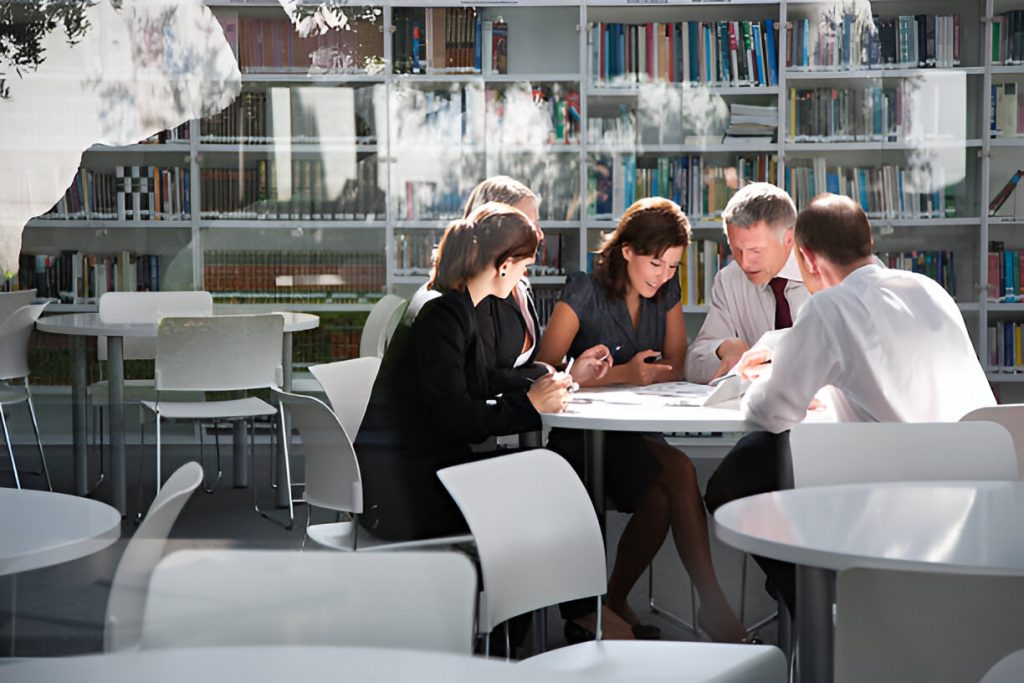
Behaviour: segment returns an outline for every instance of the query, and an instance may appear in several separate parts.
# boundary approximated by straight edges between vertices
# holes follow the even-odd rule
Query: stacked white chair
[[[1024,644],[1012,617],[1000,616],[999,605],[1024,604],[1024,586],[1019,579],[859,569],[839,573],[836,586],[835,677],[836,682],[879,680],[975,681],[1001,655]],[[963,422],[955,423],[885,423],[801,424],[792,430],[790,439],[794,485],[798,487],[903,481],[1016,480],[1019,473],[1013,441],[1007,429],[993,422]]]
[[[179,551],[168,556],[157,567],[151,579],[142,632],[142,649],[193,647],[311,645],[385,647],[471,654],[476,584],[475,570],[468,558],[456,552],[436,552],[352,554],[345,553],[215,549]]]
[[[16,464],[12,441],[3,406],[25,402],[27,404],[42,466],[42,470],[48,490],[53,490],[44,452],[33,402],[29,380],[28,348],[30,337],[36,321],[47,304],[27,304],[16,309],[5,319],[0,322],[0,425],[7,448],[16,487],[21,489],[21,483]],[[21,386],[9,382],[18,379],[22,380]]]
[[[382,357],[390,340],[402,317],[408,304],[407,300],[392,294],[387,294],[376,303],[371,310],[364,325],[360,340],[360,357],[374,356]]]
[[[1001,425],[1009,431],[1016,450],[1019,470],[1024,475],[1024,404],[1004,404],[979,408],[962,417],[960,421],[983,421],[994,422]]]
[[[517,615],[568,600],[595,597],[595,608],[606,591],[604,540],[591,502],[575,471],[560,456],[548,450],[537,449],[442,469],[438,475],[467,520],[477,546],[483,591],[479,599],[478,630],[484,634]],[[528,659],[520,664],[541,670],[584,673],[604,681],[734,681],[785,682],[786,668],[782,652],[773,646],[712,644],[707,642],[597,641],[557,649]]]
[[[34,303],[36,296],[36,289],[28,289],[9,292],[0,292],[0,323],[13,313],[13,312],[22,307]]]

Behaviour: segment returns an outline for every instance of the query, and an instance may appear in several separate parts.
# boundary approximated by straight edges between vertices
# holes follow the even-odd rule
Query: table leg
[[[246,488],[249,484],[249,444],[246,431],[246,422],[239,420],[232,422],[233,448],[233,487],[238,488]]]
[[[604,459],[604,432],[600,430],[585,430],[584,435],[584,451],[585,483],[592,500],[603,534],[605,530]]]
[[[87,422],[87,373],[86,340],[84,336],[70,336],[72,399],[73,489],[76,495],[83,496],[88,493],[88,461],[86,428]]]
[[[833,614],[836,574],[832,570],[797,565],[796,570],[797,592],[796,618],[797,640],[797,680],[804,683],[829,682],[833,680],[834,644]]]
[[[275,462],[277,487],[275,491],[275,503],[278,508],[288,508],[288,475],[285,465],[286,452],[284,442],[278,438],[277,443]],[[283,373],[282,380],[282,388],[289,393],[292,389],[292,369],[293,333],[285,333],[283,337],[282,364]],[[286,438],[290,438],[291,432],[290,420],[286,416],[283,432]]]
[[[112,489],[112,504],[123,517],[126,513],[126,460],[124,430],[124,387],[123,338],[118,336],[107,337],[108,353],[109,396],[109,419],[110,469]]]

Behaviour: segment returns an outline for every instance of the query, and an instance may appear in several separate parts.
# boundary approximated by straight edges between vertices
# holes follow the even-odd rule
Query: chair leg
[[[18,473],[14,454],[10,435],[4,411],[1,405],[0,408],[0,425],[2,429],[7,447],[14,477],[16,488],[21,489],[20,479]]]
[[[155,413],[156,431],[156,460],[155,464],[156,470],[156,493],[158,496],[161,486],[161,419],[158,409]]]
[[[659,615],[667,620],[697,636],[699,635],[699,629],[697,624],[695,590],[692,582],[690,582],[691,602],[691,620],[688,621],[658,605],[655,600],[654,589],[654,566],[653,561],[648,568],[648,602],[651,612]]]
[[[287,530],[291,530],[294,526],[294,505],[291,490],[291,479],[287,441],[283,440],[282,445],[286,478],[281,484],[286,487],[289,519],[287,523],[282,522],[261,509],[258,502],[256,481],[252,481],[254,509],[264,518],[281,525]],[[250,456],[250,469],[254,474],[256,470],[255,463],[255,417],[251,423],[249,452]],[[272,439],[271,448],[273,453],[277,453],[277,446]],[[276,469],[276,465],[272,456],[270,460],[272,470]],[[306,527],[308,531],[310,518],[307,510]],[[301,546],[305,548],[305,534]],[[283,428],[279,438],[284,439]],[[278,420],[278,425],[284,424],[282,420]],[[278,410],[283,410],[282,404]]]
[[[104,466],[105,455],[103,427],[103,409],[102,405],[97,405],[92,405],[93,413],[98,424],[96,428],[96,437],[98,441],[98,447],[99,455],[98,459],[99,469],[98,478],[86,492],[87,496],[93,494],[99,487],[105,479],[105,464]],[[140,421],[140,443],[141,445],[141,423]],[[140,405],[140,419],[142,409]],[[140,447],[140,454],[144,452]]]
[[[29,382],[26,376],[24,382],[27,398],[27,402],[33,428],[37,443],[44,477],[49,491],[53,492],[52,482],[49,474],[40,434],[36,415],[33,404]]]
[[[213,423],[215,438],[215,449],[216,455],[217,475],[213,485],[207,485],[205,477],[205,466],[204,443],[202,426],[200,423],[200,451],[201,461],[204,471],[203,490],[208,494],[212,494],[216,486],[220,481],[222,477],[222,462],[219,438],[218,422]]]

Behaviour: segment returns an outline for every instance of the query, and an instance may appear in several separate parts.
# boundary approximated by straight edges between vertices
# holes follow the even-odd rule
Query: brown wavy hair
[[[669,248],[681,246],[685,249],[690,244],[691,232],[689,221],[679,206],[671,200],[656,197],[638,200],[629,207],[621,217],[615,230],[607,236],[597,253],[593,274],[613,298],[624,298],[629,284],[627,262],[622,252],[623,246],[628,245],[639,255],[659,257]],[[664,285],[655,296],[659,299]]]
[[[427,287],[439,291],[456,290],[463,291],[468,280],[492,266],[498,268],[508,259],[521,260],[535,255],[540,239],[539,229],[519,210],[507,205],[496,202],[488,202],[475,209],[468,217],[452,221],[447,227],[439,244],[437,262],[433,277]]]

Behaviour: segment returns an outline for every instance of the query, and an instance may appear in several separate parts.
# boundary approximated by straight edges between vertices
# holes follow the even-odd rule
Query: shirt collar
[[[795,246],[791,251],[787,260],[777,276],[798,283],[803,284],[803,279],[796,261],[795,252]],[[769,289],[771,280],[761,286],[761,290],[765,291]]]

